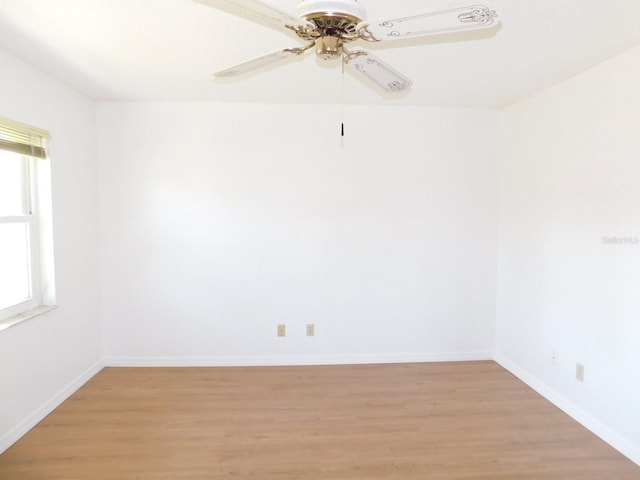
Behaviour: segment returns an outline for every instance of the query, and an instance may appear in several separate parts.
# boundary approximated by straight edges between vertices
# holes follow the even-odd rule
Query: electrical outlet
[[[309,337],[311,337],[315,335],[315,325],[313,324],[307,324],[306,329],[306,335]]]
[[[558,365],[559,358],[559,354],[556,350],[552,351],[551,362],[554,367]]]
[[[279,324],[277,330],[277,336],[280,337],[285,337],[286,335],[286,326],[283,324]]]
[[[583,364],[577,363],[576,366],[576,379],[581,382],[584,382],[584,370],[585,368]]]

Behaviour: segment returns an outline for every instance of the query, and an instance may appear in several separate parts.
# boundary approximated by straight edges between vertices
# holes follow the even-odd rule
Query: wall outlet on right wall
[[[585,369],[584,365],[580,364],[581,363],[576,363],[576,379],[581,382],[584,382],[584,369]]]

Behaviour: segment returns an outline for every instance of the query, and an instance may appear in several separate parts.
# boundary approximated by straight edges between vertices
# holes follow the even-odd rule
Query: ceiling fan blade
[[[247,73],[294,56],[299,56],[316,45],[313,43],[305,47],[283,49],[268,54],[236,65],[214,73],[214,76],[220,78],[225,78],[232,77]]]
[[[484,5],[475,5],[448,10],[422,14],[401,18],[361,22],[357,27],[358,35],[365,40],[375,42],[414,36],[453,32],[485,28],[490,27],[495,24],[497,15],[495,11]]]
[[[373,82],[388,93],[401,93],[410,87],[412,83],[409,79],[376,57],[366,51],[360,50],[348,51],[343,48],[344,54],[344,63]]]
[[[241,8],[270,20],[274,21],[286,26],[305,26],[310,24],[307,21],[296,16],[291,15],[261,1],[257,0],[194,0],[197,2],[217,8],[221,5],[227,4]]]

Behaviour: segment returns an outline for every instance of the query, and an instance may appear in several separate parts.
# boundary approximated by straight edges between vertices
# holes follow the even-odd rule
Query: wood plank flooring
[[[420,364],[247,368],[106,368],[0,457],[0,478],[4,480],[162,480],[168,479],[347,480],[397,479],[402,480],[525,480],[639,480],[640,469],[493,362]]]

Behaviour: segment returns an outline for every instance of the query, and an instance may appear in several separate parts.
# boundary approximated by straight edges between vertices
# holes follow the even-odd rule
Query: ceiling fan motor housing
[[[342,53],[342,46],[345,41],[351,41],[357,38],[357,25],[366,18],[366,11],[357,0],[304,0],[298,7],[296,13],[316,26],[313,31],[299,31],[298,35],[303,39],[315,41],[317,55],[326,60],[340,57]]]
[[[300,16],[305,18],[309,15],[321,13],[332,15],[345,15],[359,19],[361,21],[366,18],[366,11],[357,0],[303,0],[297,8],[296,13]]]

